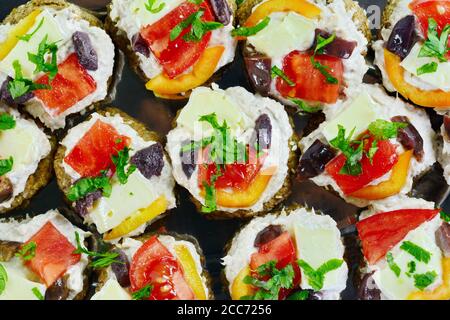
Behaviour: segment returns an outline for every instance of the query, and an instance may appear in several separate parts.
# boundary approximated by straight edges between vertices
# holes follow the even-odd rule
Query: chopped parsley
[[[103,196],[108,197],[111,195],[112,190],[112,186],[108,177],[104,175],[92,178],[83,178],[79,180],[73,185],[71,187],[68,192],[67,197],[71,202],[76,201],[82,198],[88,194],[95,191],[100,190],[102,191]]]
[[[369,124],[368,129],[371,134],[378,140],[386,140],[397,137],[398,131],[399,129],[407,127],[409,123],[399,122],[394,122],[388,121],[381,119],[377,119]]]
[[[386,256],[386,260],[390,269],[393,271],[397,278],[398,277],[399,277],[401,273],[401,269],[400,268],[394,261],[394,259],[392,253],[389,252]]]
[[[262,30],[268,25],[270,21],[270,17],[266,17],[254,26],[250,27],[245,27],[243,26],[232,30],[231,35],[234,37],[247,37],[252,36],[256,34]]]
[[[310,113],[315,113],[320,111],[321,109],[321,107],[316,107],[308,105],[305,101],[300,99],[294,98],[289,98],[289,100],[296,104],[299,110],[299,112]]]
[[[376,153],[378,149],[378,142],[377,140],[373,140],[371,145],[366,153],[366,155],[369,160],[372,165],[373,163],[373,158]]]
[[[447,24],[443,29],[439,37],[437,28],[438,30],[437,22],[433,18],[429,18],[428,21],[427,39],[425,41],[419,52],[418,57],[432,57],[436,58],[441,62],[447,61],[446,54],[450,49],[448,46],[448,38],[450,34],[450,24]]]
[[[437,63],[433,61],[433,62],[428,63],[421,66],[422,67],[417,68],[417,75],[420,75],[428,73],[432,73],[436,72],[437,68],[438,68],[438,64]]]
[[[37,32],[42,26],[45,18],[43,17],[40,21],[38,25],[35,30],[28,34],[17,36],[18,39],[23,41],[28,42],[34,34],[38,33]]]
[[[116,171],[118,179],[121,185],[122,184],[126,184],[128,180],[128,177],[136,170],[136,166],[134,164],[130,164],[126,170],[125,171],[125,167],[129,164],[130,156],[129,158],[129,153],[130,149],[128,147],[124,147],[122,150],[118,151],[117,155],[111,157],[112,162],[113,162],[116,167]]]
[[[184,20],[179,23],[171,30],[170,35],[170,40],[172,41],[176,40],[187,27],[192,26],[191,30],[183,36],[184,41],[196,42],[200,41],[207,32],[223,27],[222,23],[211,21],[206,21],[200,20],[204,13],[205,12],[201,9],[194,13],[189,16]]]
[[[450,223],[450,214],[447,213],[441,210],[440,212],[440,216],[443,221]]]
[[[283,79],[289,86],[295,86],[295,82],[288,77],[281,69],[276,66],[273,66],[271,70],[271,74],[272,78],[279,77]]]
[[[216,183],[218,177],[222,175],[220,166],[218,165],[216,170],[219,172],[215,174],[211,177],[210,185],[205,181],[203,181],[203,186],[205,189],[205,205],[200,210],[204,213],[210,213],[216,210],[217,209],[216,198],[216,194],[215,181]]]
[[[6,287],[6,282],[7,284],[8,278],[7,271],[6,270],[2,264],[0,264],[0,295],[2,294]]]
[[[291,289],[294,284],[294,277],[295,275],[294,270],[291,264],[289,264],[285,267],[281,269],[276,269],[276,261],[272,260],[258,267],[256,271],[258,276],[266,278],[269,280],[261,280],[258,278],[250,276],[246,276],[243,281],[246,284],[259,288],[253,296],[244,296],[240,298],[243,300],[278,300],[280,289]]]
[[[0,113],[0,130],[7,130],[15,128],[16,124],[16,121],[13,116],[6,113]]]
[[[135,300],[145,300],[149,298],[153,289],[153,286],[149,284],[146,285],[140,289],[132,293],[132,299]]]
[[[55,77],[58,71],[57,60],[57,55],[56,55],[58,48],[56,42],[52,43],[47,43],[48,35],[46,35],[39,44],[37,54],[28,53],[28,57],[29,61],[36,65],[34,72],[36,74],[40,72],[44,72],[48,74],[49,81],[52,81]],[[49,63],[45,61],[47,61],[46,56],[47,54],[51,54],[51,59]]]
[[[324,282],[326,274],[341,267],[343,263],[343,259],[331,259],[324,263],[316,270],[312,267],[305,261],[300,259],[297,264],[302,268],[304,275],[308,278],[308,283],[314,290],[318,291],[322,289]]]
[[[338,125],[338,134],[335,138],[330,141],[330,145],[339,150],[343,153],[346,158],[346,162],[340,171],[341,174],[358,175],[362,173],[362,167],[360,161],[363,155],[363,145],[362,141],[354,140],[352,139],[355,129],[355,127],[346,138],[346,130],[342,125]]]
[[[146,9],[149,11],[149,12],[154,14],[159,12],[165,7],[166,3],[162,2],[156,7],[154,7],[157,1],[158,0],[148,0],[147,3],[144,4]]]
[[[327,38],[323,38],[322,36],[318,35],[316,39],[317,43],[313,54],[310,58],[310,60],[314,68],[318,70],[325,77],[327,82],[331,84],[338,84],[338,79],[332,76],[329,71],[330,67],[326,66],[315,60],[315,57],[317,53],[322,53],[324,47],[334,41],[336,35],[334,34]]]
[[[309,298],[310,294],[310,292],[306,290],[302,290],[294,293],[287,298],[287,300],[307,300]]]
[[[400,249],[401,249],[407,252],[411,255],[418,261],[423,262],[427,264],[430,260],[432,254],[428,251],[410,241],[404,241],[400,247]]]
[[[413,276],[412,275],[416,270],[416,262],[414,261],[409,261],[407,265],[408,269],[408,272],[405,274],[409,277]]]
[[[13,167],[14,161],[13,157],[10,156],[9,158],[5,159],[0,159],[0,177],[11,171]]]
[[[18,60],[13,60],[13,68],[15,72],[15,76],[13,80],[8,83],[8,90],[11,95],[12,99],[15,99],[35,90],[44,89],[48,89],[52,88],[48,85],[35,83],[32,81],[23,77],[22,68]]]
[[[21,258],[25,261],[28,261],[34,258],[35,256],[37,246],[36,242],[32,241],[22,246],[19,251],[14,255]]]
[[[75,231],[75,236],[77,248],[72,254],[85,254],[93,258],[92,262],[90,264],[91,267],[96,268],[105,268],[109,266],[114,263],[123,263],[115,259],[119,256],[119,253],[113,252],[96,252],[87,250],[81,243],[79,233]]]
[[[33,287],[32,289],[32,293],[39,299],[37,300],[44,300],[44,297],[37,287]]]
[[[422,291],[427,287],[433,283],[436,279],[437,277],[437,273],[434,271],[430,271],[432,272],[427,272],[422,274],[418,274],[414,275],[414,284],[418,289]]]

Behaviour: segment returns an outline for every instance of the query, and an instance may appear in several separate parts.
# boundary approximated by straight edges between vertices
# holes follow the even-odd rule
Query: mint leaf
[[[0,113],[0,130],[7,130],[15,128],[16,124],[16,121],[13,116],[6,113]]]
[[[407,252],[411,255],[418,261],[423,262],[427,264],[430,260],[431,256],[431,253],[410,241],[404,241],[400,247],[400,249],[401,249]]]
[[[401,273],[401,269],[400,268],[394,261],[393,255],[390,251],[386,256],[386,260],[390,269],[392,270],[397,277],[399,277]]]
[[[232,29],[231,35],[234,37],[247,37],[252,36],[256,34],[262,30],[268,25],[270,21],[270,17],[266,17],[254,26],[250,27],[240,27],[233,30]]]
[[[6,159],[0,159],[0,177],[11,171],[13,167],[14,161],[13,157],[10,157]]]
[[[415,281],[414,285],[420,290],[422,291],[427,287],[433,283],[436,279],[437,277],[437,273],[434,271],[430,272],[427,272],[423,274],[418,274],[414,275],[414,279]]]
[[[295,86],[295,82],[288,77],[281,69],[276,66],[273,66],[271,70],[271,74],[272,78],[279,77],[283,79],[289,86]]]
[[[301,259],[296,261],[303,271],[304,275],[307,277],[309,285],[316,291],[322,290],[326,274],[341,267],[343,263],[343,259],[331,259],[323,264],[316,270],[315,270],[305,261]]]

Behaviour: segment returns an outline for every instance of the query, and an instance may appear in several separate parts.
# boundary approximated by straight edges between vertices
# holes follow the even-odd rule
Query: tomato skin
[[[35,242],[36,244],[35,256],[24,264],[40,277],[47,287],[49,287],[66,272],[69,267],[79,262],[81,258],[81,255],[73,253],[76,249],[68,240],[64,235],[60,233],[58,229],[49,221],[34,235],[25,243]]]
[[[387,140],[382,140],[377,143],[378,149],[374,156],[373,155],[372,164],[364,153],[363,157],[361,161],[362,171],[360,175],[355,176],[339,173],[346,161],[346,158],[342,153],[337,156],[326,165],[326,172],[333,178],[344,193],[345,194],[350,194],[362,188],[374,180],[381,177],[392,169],[392,167],[398,162],[398,155],[396,152],[396,147]],[[365,144],[367,152],[374,138],[370,138]]]
[[[171,42],[170,37],[170,32],[177,24],[184,20],[190,15],[196,12],[201,8],[205,10],[201,19],[204,21],[214,21],[214,17],[206,0],[200,6],[188,1],[183,3],[165,16],[153,24],[145,27],[140,31],[141,36],[146,40],[152,52],[162,67],[167,76],[173,78],[179,75],[195,64],[205,49],[211,37],[211,32],[207,32],[200,41],[196,42],[191,41],[187,42],[182,37],[191,30],[191,26],[183,30],[179,37]]]
[[[52,110],[57,116],[71,107],[79,101],[95,91],[97,87],[95,80],[91,77],[84,67],[80,65],[76,52],[67,57],[67,59],[58,65],[58,72],[57,74],[50,84],[52,88],[48,90],[38,90],[34,91],[35,96],[44,102],[46,107]],[[37,79],[36,83],[43,84],[49,84],[49,80],[47,74]]]
[[[442,30],[446,25],[450,23],[450,1],[440,0],[416,0],[411,2],[409,6],[419,20],[420,28],[425,39],[427,35],[428,25],[428,19],[433,18],[437,22],[438,28],[438,33],[440,34]]]
[[[334,84],[328,83],[324,75],[322,75],[318,69],[314,68],[311,62],[312,53],[306,53],[298,51],[292,51],[283,59],[283,71],[288,77],[297,84],[291,87],[286,81],[279,77],[276,80],[276,87],[283,97],[289,97],[296,98],[313,102],[331,103],[335,103],[339,96],[341,86],[343,82],[343,73],[344,69],[342,59],[336,57],[325,55],[316,55],[315,60],[325,66],[329,67],[329,73],[338,80],[338,84]]]
[[[149,300],[171,300],[175,299],[190,300],[196,299],[194,294],[184,278],[183,270],[177,260],[158,239],[157,236],[153,236],[142,245],[137,251],[133,257],[130,269],[130,278],[132,291],[136,291],[148,284],[152,284],[153,288]]]
[[[98,119],[94,124],[85,134],[65,158],[63,160],[83,177],[94,177],[99,175],[101,171],[110,168],[115,168],[110,156],[117,155],[117,152],[121,150],[130,143],[130,138],[119,134],[113,126]]]
[[[439,209],[434,210],[420,209],[405,209],[376,214],[358,222],[356,225],[363,249],[363,253],[369,264],[374,264],[384,257],[387,253],[390,250],[402,240],[406,236],[408,232],[415,229],[423,223],[432,219],[439,213]]]

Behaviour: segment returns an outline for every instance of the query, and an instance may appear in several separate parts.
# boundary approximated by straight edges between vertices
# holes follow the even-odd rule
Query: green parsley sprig
[[[42,26],[45,18],[43,16],[40,21],[37,27],[32,32],[28,34],[22,35],[17,36],[18,39],[26,42],[30,42],[29,41],[33,35],[35,35],[37,32]]]
[[[24,95],[29,92],[42,89],[51,89],[50,85],[45,84],[41,84],[35,83],[31,80],[27,79],[23,77],[22,68],[18,60],[13,60],[13,68],[15,72],[15,76],[13,80],[8,83],[8,90],[14,100],[15,99]]]
[[[266,17],[254,26],[250,27],[245,27],[243,26],[232,30],[231,35],[234,37],[247,37],[255,35],[262,30],[267,27],[270,21],[270,17]]]
[[[336,35],[334,34],[327,38],[322,37],[321,35],[317,35],[316,41],[317,43],[313,54],[310,58],[311,63],[315,69],[319,70],[320,73],[325,77],[327,82],[331,84],[338,84],[338,79],[332,76],[333,75],[329,72],[330,68],[330,67],[327,66],[322,64],[316,60],[315,59],[316,54],[319,54],[323,52],[323,48],[327,45],[334,41],[336,37]]]
[[[320,266],[316,270],[312,267],[305,261],[300,259],[298,260],[298,264],[303,271],[304,275],[307,277],[309,285],[315,290],[318,291],[322,289],[324,284],[325,276],[328,273],[341,267],[343,263],[343,259],[331,259],[327,261]]]
[[[207,32],[223,27],[222,23],[211,21],[204,21],[200,18],[204,15],[204,10],[201,9],[196,12],[190,15],[184,20],[179,23],[171,30],[170,35],[170,40],[173,41],[177,39],[180,36],[184,29],[189,28],[187,27],[192,26],[191,30],[183,36],[183,40],[190,42],[197,42],[201,40]]]
[[[153,286],[149,284],[146,285],[140,289],[132,293],[132,299],[135,300],[147,300],[150,296],[153,289]]]
[[[14,117],[13,116],[6,113],[0,113],[0,130],[7,130],[15,128],[16,124],[16,121]]]
[[[90,264],[90,266],[97,269],[100,268],[105,268],[109,266],[114,263],[123,263],[116,258],[119,257],[119,253],[113,252],[98,252],[90,251],[83,246],[80,240],[80,236],[78,232],[75,232],[75,236],[77,248],[72,254],[85,254],[93,258],[93,260]]]
[[[416,274],[414,275],[414,279],[415,283],[414,284],[418,289],[422,291],[429,286],[435,281],[437,277],[437,273],[435,271],[431,271],[421,274]]]
[[[58,71],[57,58],[57,53],[58,47],[55,42],[51,43],[47,43],[48,35],[46,35],[39,44],[37,54],[28,53],[28,57],[29,61],[36,65],[34,72],[36,74],[40,72],[44,72],[48,74],[49,81],[51,82],[55,77]],[[50,62],[45,62],[47,61],[46,54],[51,54],[51,58]]]
[[[89,193],[99,190],[101,190],[104,197],[110,197],[112,190],[112,186],[109,178],[104,174],[101,176],[90,178],[83,178],[79,180],[74,184],[70,188],[67,194],[68,199],[73,202],[79,200],[85,196]]]
[[[28,261],[34,258],[36,253],[37,246],[36,242],[32,241],[22,246],[19,251],[14,255],[21,258],[25,261]]]
[[[165,6],[166,4],[165,2],[161,2],[159,5],[159,6],[154,7],[157,1],[158,0],[148,0],[147,3],[144,4],[146,9],[151,13],[155,14],[160,12]]]
[[[116,172],[118,179],[121,184],[126,184],[128,180],[128,177],[137,169],[135,165],[131,164],[128,166],[130,158],[129,153],[130,149],[128,147],[124,147],[122,150],[118,151],[117,155],[111,157],[112,161],[116,167]],[[128,167],[129,168],[125,169],[127,165]]]
[[[363,142],[358,140],[354,140],[352,139],[355,129],[355,127],[346,138],[346,130],[342,125],[338,125],[338,134],[335,138],[330,141],[330,145],[337,149],[341,151],[346,158],[346,162],[339,172],[342,174],[355,175],[359,175],[362,171],[362,167],[360,161],[363,156]]]
[[[275,66],[273,66],[271,70],[271,77],[273,78],[277,77],[277,76],[281,78],[290,86],[295,86],[295,82],[288,77],[279,67]]]
[[[4,175],[12,170],[14,164],[14,160],[12,156],[8,157],[10,158],[2,159],[0,159],[0,177]]]

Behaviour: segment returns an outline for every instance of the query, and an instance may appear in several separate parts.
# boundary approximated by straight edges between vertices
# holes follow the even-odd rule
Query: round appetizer
[[[11,219],[7,220],[0,220],[0,300],[58,300],[83,299],[88,288],[86,269],[88,265],[88,256],[79,250],[85,239],[89,234],[71,224],[67,219],[56,210],[51,210],[46,213],[32,217],[28,217],[19,221]]]
[[[232,36],[235,6],[235,2],[226,0],[113,0],[110,5],[107,25],[120,48],[127,53],[131,64],[146,82],[146,89],[153,91],[156,96],[168,99],[181,99],[187,97],[191,90],[206,83],[219,69],[233,61],[237,42]]]
[[[420,106],[427,107],[433,107],[437,109],[450,109],[450,78],[449,46],[448,39],[450,31],[450,2],[443,0],[396,0],[389,2],[385,10],[384,19],[384,26],[381,32],[381,39],[372,44],[376,54],[375,64],[380,68],[383,78],[383,83],[387,90],[400,93],[402,96]]]
[[[56,142],[53,138],[49,138],[34,122],[23,117],[15,110],[4,105],[0,101],[0,214],[14,209],[24,204],[30,199],[43,187],[50,181],[52,174],[52,165],[55,146]]]
[[[282,105],[271,99],[253,95],[241,87],[236,87],[221,90],[214,84],[212,89],[204,87],[198,88],[193,91],[187,104],[180,112],[176,120],[176,126],[167,136],[167,149],[174,167],[173,172],[176,181],[190,192],[194,201],[207,216],[222,217],[249,217],[269,210],[282,201],[290,192],[290,168],[296,167],[296,138],[291,126],[289,118]]]
[[[356,225],[359,235],[366,264],[362,271],[362,276],[359,291],[359,298],[367,300],[378,300],[382,299],[397,300],[411,299],[418,300],[450,300],[450,215],[435,209],[434,203],[423,200],[403,196],[395,203],[376,203],[368,210],[362,213],[362,218]]]
[[[150,223],[159,218],[168,210],[176,206],[176,200],[173,192],[174,184],[171,167],[156,133],[150,131],[142,124],[117,109],[108,108],[104,111],[92,114],[88,120],[72,128],[61,142],[55,157],[55,168],[58,184],[73,207],[74,211],[84,218],[85,223],[94,225],[105,240],[113,240],[124,236],[141,234]]]
[[[361,85],[355,95],[324,110],[326,119],[316,130],[299,142],[303,153],[300,160],[298,174],[300,179],[310,179],[319,186],[330,187],[348,202],[360,207],[367,206],[370,202],[390,197],[399,194],[407,194],[411,189],[415,178],[429,170],[436,160],[433,144],[435,136],[428,117],[424,110],[417,109],[398,98],[390,97],[377,85]]]
[[[302,110],[307,112],[334,103],[348,93],[347,91],[361,83],[364,75],[368,69],[364,58],[370,36],[367,19],[364,11],[356,2],[349,0],[333,0],[328,3],[317,1],[279,0],[246,0],[238,10],[239,23],[243,26],[235,30],[241,39],[245,39],[244,54],[245,64],[250,81],[257,92],[275,97],[287,105],[297,106]]]
[[[317,214],[302,207],[288,212],[283,211],[279,214],[272,214],[254,219],[242,229],[233,239],[227,254],[223,259],[225,275],[232,300],[246,299],[257,300],[335,300],[340,298],[340,293],[345,289],[348,271],[347,265],[343,258],[345,249],[341,239],[341,235],[334,220],[330,216]]]
[[[448,184],[450,185],[450,115],[446,114],[443,118],[443,123],[441,127],[441,134],[443,138],[442,147],[441,149],[440,147],[439,161],[443,169],[443,175]]]
[[[53,130],[65,128],[67,116],[77,113],[82,113],[105,98],[108,92],[109,80],[113,72],[114,60],[114,46],[110,38],[101,27],[101,23],[98,19],[72,4],[59,0],[33,0],[15,9],[0,25],[0,98],[9,104],[23,105],[30,114],[39,119],[49,128]]]
[[[201,250],[196,240],[190,236],[171,234],[149,234],[136,238],[125,238],[110,252],[115,254],[115,259],[113,263],[100,271],[95,293],[91,299],[96,300],[201,300],[213,299],[213,293],[209,286],[209,276],[204,268],[204,258]]]

